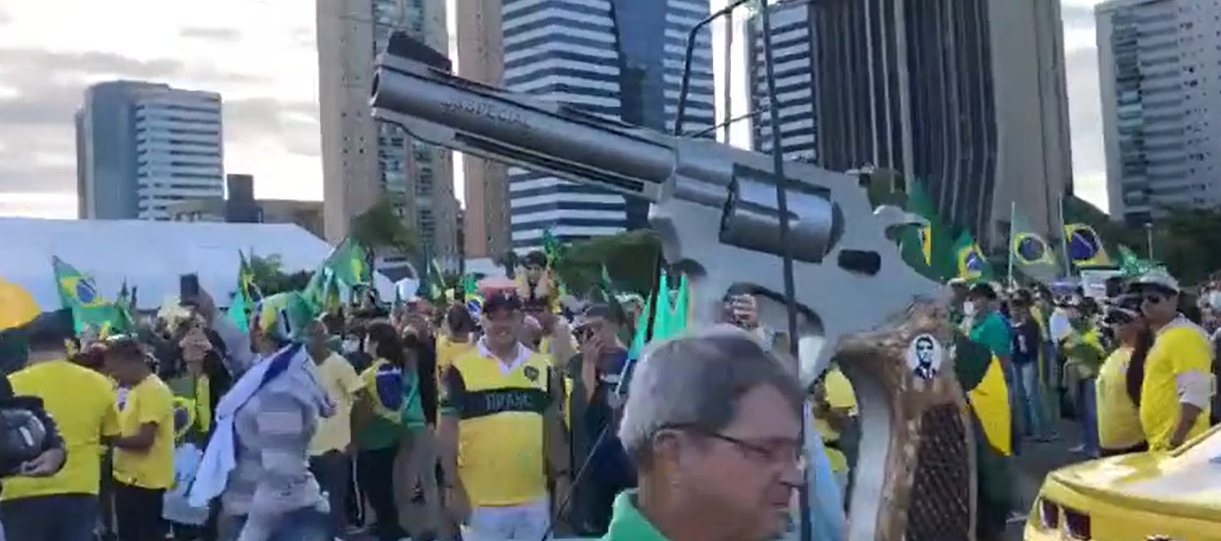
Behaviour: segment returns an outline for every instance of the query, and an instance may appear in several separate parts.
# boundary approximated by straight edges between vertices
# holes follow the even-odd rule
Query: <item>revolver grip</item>
[[[842,337],[833,357],[857,392],[862,437],[851,499],[848,540],[857,541],[974,541],[976,494],[974,435],[964,392],[956,379],[953,338],[942,303],[923,299],[874,330]]]

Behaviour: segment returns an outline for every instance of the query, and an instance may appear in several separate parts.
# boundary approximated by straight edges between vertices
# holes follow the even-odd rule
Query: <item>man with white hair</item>
[[[626,491],[616,498],[606,540],[639,541],[727,539],[757,541],[775,539],[789,524],[792,497],[802,480],[803,449],[801,431],[804,394],[794,374],[744,331],[715,329],[663,342],[651,347],[634,373],[618,434],[637,467],[638,490]]]

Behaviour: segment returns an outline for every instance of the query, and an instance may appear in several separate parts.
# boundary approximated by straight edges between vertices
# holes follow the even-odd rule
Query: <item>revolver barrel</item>
[[[610,119],[583,112],[572,107],[543,101],[456,77],[443,65],[389,51],[378,56],[371,100],[374,117],[402,126],[415,137],[440,146],[537,171],[544,171],[574,182],[594,185],[631,196],[657,201],[675,166],[675,141],[672,137],[644,130]]]

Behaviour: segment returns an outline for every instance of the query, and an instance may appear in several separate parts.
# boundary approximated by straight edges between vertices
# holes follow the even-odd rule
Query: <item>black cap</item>
[[[75,322],[71,309],[66,308],[43,313],[21,327],[23,330],[30,348],[35,350],[57,348],[63,348],[67,342],[76,339]]]
[[[513,293],[501,291],[502,292],[494,292],[484,299],[481,308],[481,312],[486,315],[500,310],[517,311],[522,309],[522,304],[520,299]]]
[[[983,297],[989,300],[995,300],[999,297],[996,291],[992,286],[992,285],[985,282],[980,282],[971,286],[968,292],[968,297],[977,297],[975,296]]]

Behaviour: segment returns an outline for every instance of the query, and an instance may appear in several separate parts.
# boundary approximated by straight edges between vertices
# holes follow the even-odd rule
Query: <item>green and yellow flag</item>
[[[965,279],[970,282],[981,280],[991,280],[994,276],[993,270],[973,236],[965,230],[958,238],[954,245],[954,265],[957,277]]]
[[[1111,261],[1102,240],[1096,231],[1089,225],[1082,223],[1073,223],[1064,225],[1064,232],[1068,254],[1071,262],[1075,265],[1082,266],[1111,265]]]
[[[1048,284],[1056,279],[1060,271],[1053,249],[1041,234],[1036,233],[1024,216],[1015,210],[1012,217],[1010,240],[1010,257],[1014,267],[1032,279]]]
[[[953,257],[953,241],[949,228],[942,219],[932,199],[926,191],[921,181],[914,179],[908,182],[906,211],[924,219],[927,223],[920,227],[909,227],[899,236],[901,256],[908,265],[926,277],[937,280],[946,280],[957,275],[955,266],[951,264]]]
[[[324,261],[323,265],[340,285],[350,288],[360,285],[372,283],[372,270],[368,264],[368,251],[356,241],[350,238],[345,238],[340,244],[336,246]]]
[[[97,331],[100,337],[105,337],[114,332],[124,332],[130,323],[122,315],[115,305],[102,297],[93,281],[73,267],[57,257],[52,257],[53,268],[62,307],[71,309],[74,317],[76,330],[79,334],[87,326]]]
[[[242,332],[248,331],[249,315],[255,303],[261,296],[256,294],[257,288],[254,284],[254,274],[244,254],[239,250],[239,264],[237,286],[230,301],[226,314]]]

